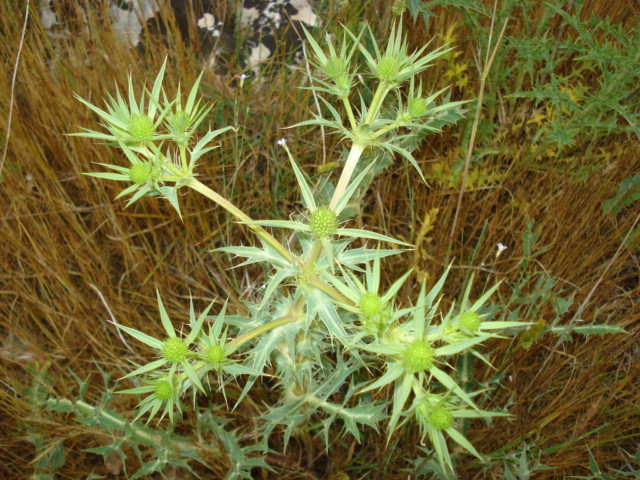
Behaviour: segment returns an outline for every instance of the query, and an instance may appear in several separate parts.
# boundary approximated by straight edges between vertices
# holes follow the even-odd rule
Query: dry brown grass
[[[196,78],[198,57],[175,40],[142,57],[126,49],[93,17],[87,27],[76,22],[77,38],[53,51],[32,12],[18,69],[10,139],[0,181],[0,295],[0,375],[0,478],[23,478],[30,472],[34,449],[19,426],[29,425],[64,443],[68,461],[57,478],[82,478],[91,471],[106,473],[106,466],[81,450],[105,439],[66,416],[33,412],[21,389],[32,382],[25,369],[29,364],[50,362],[55,390],[71,399],[76,383],[70,373],[93,380],[86,399],[99,399],[103,385],[98,365],[118,377],[129,369],[128,360],[143,361],[149,353],[134,342],[130,353],[107,321],[109,314],[92,284],[101,292],[118,322],[158,334],[154,288],[159,288],[172,319],[184,316],[191,294],[199,308],[215,298],[220,304],[229,298],[239,310],[238,289],[249,293],[259,282],[243,271],[227,271],[227,258],[206,253],[206,249],[248,239],[248,235],[202,199],[190,195],[183,199],[184,222],[165,204],[149,198],[126,210],[122,202],[112,202],[118,186],[80,174],[94,169],[94,162],[110,163],[113,153],[84,139],[63,136],[95,122],[73,97],[73,92],[94,101],[126,82],[127,74],[152,80],[165,54],[170,58],[169,88],[175,88],[179,79],[187,86]],[[463,264],[469,260],[485,221],[489,223],[475,264],[485,262],[498,278],[513,282],[520,276],[521,234],[530,218],[542,229],[539,245],[553,244],[532,266],[559,280],[567,294],[575,293],[575,303],[563,321],[567,321],[595,284],[600,282],[583,315],[623,326],[629,334],[583,338],[556,347],[556,337],[549,334],[527,351],[510,342],[496,342],[486,350],[497,365],[503,365],[508,374],[487,408],[502,406],[512,394],[514,421],[498,421],[491,430],[475,423],[469,439],[481,452],[490,453],[508,444],[533,443],[546,452],[541,461],[553,468],[535,478],[558,478],[570,474],[588,475],[587,444],[601,465],[618,465],[637,446],[640,434],[639,285],[637,252],[626,249],[606,269],[635,218],[631,208],[614,218],[602,216],[601,203],[615,193],[619,181],[639,171],[637,144],[625,138],[610,138],[597,146],[608,152],[608,168],[583,184],[558,171],[529,168],[517,148],[527,140],[527,131],[504,139],[505,155],[488,159],[508,172],[498,186],[467,191],[450,253]],[[239,95],[241,124],[246,128],[240,162],[233,157],[234,139],[228,139],[201,170],[203,181],[235,198],[255,217],[296,209],[291,197],[278,198],[270,193],[275,181],[292,182],[276,174],[284,159],[272,148],[281,128],[304,119],[309,94],[291,88],[301,77],[285,73],[240,94],[232,86],[232,77],[205,76],[203,94],[218,103],[212,121],[233,119],[233,100]],[[440,209],[417,267],[436,278],[445,266],[458,189],[435,185],[427,189],[398,165],[378,178],[364,208],[363,223],[383,226],[390,234],[410,239],[430,209]],[[394,449],[385,449],[384,436],[371,434],[361,447],[339,439],[328,471],[355,467],[378,468],[391,455],[387,478],[407,478],[401,470],[415,453],[415,431],[405,432]],[[0,60],[0,140],[7,130],[10,85],[25,6],[6,0],[0,3],[0,27],[5,47]],[[605,10],[614,21],[637,23],[639,12],[625,0],[588,3],[595,14]],[[448,158],[459,141],[451,130],[425,144],[423,164]],[[279,478],[304,478],[304,470],[291,459],[310,452],[293,440],[291,457],[271,457]],[[297,132],[298,157],[306,166],[322,163],[316,137]],[[271,393],[257,388],[249,403],[233,413],[238,424],[250,422]],[[457,18],[446,13],[433,19],[429,33],[420,25],[411,32],[416,43],[446,29]],[[463,478],[502,478],[499,466],[484,475],[462,465]],[[389,264],[390,278],[413,260],[408,255]],[[116,403],[121,412],[130,415],[136,404],[127,396]],[[492,263],[497,241],[510,246],[496,264]],[[456,269],[449,293],[454,293],[465,272]],[[206,476],[224,472],[224,460],[217,460]],[[187,416],[179,427],[186,432],[193,418]],[[375,7],[381,16],[389,2],[378,2]],[[461,46],[470,59],[473,41]],[[540,314],[548,320],[554,315],[550,307]],[[404,193],[409,187],[416,193],[410,202]],[[478,380],[492,375],[478,368]],[[329,153],[337,149],[329,138]]]

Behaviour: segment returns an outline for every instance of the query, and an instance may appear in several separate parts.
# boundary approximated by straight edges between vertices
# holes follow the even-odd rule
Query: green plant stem
[[[349,299],[316,277],[315,276],[310,278],[309,285],[317,289],[326,294],[335,300],[344,304],[352,306],[356,305]]]
[[[376,118],[379,112],[385,97],[391,88],[388,82],[382,80],[378,85],[376,91],[372,100],[366,117],[364,121],[364,126],[370,126]]]
[[[357,131],[357,123],[349,100],[347,96],[343,96],[345,97],[341,97],[341,99],[345,107],[350,124],[353,131]]]
[[[253,220],[241,210],[216,192],[194,178],[190,178],[185,185],[200,193],[214,202],[226,210],[242,222],[250,222]],[[280,254],[283,258],[292,263],[295,261],[295,257],[261,226],[253,224],[246,224],[256,235]]]
[[[330,208],[334,208],[341,196],[348,186],[358,161],[362,154],[366,146],[366,142],[369,138],[368,136],[360,141],[356,140],[353,144],[335,191],[330,203]],[[372,100],[363,125],[359,129],[365,129],[374,122],[377,116],[384,100],[390,89],[388,82],[382,80],[379,84]],[[347,107],[347,111],[354,135],[357,139],[360,133],[356,124],[355,117],[353,116],[348,99],[342,99]]]
[[[60,398],[51,398],[46,400],[47,406],[52,409],[59,409],[64,406],[68,409],[72,409],[87,417],[97,419],[101,426],[107,430],[117,430],[125,432],[131,432],[131,436],[127,438],[133,442],[150,446],[155,446],[164,444],[166,440],[163,436],[154,432],[151,428],[141,425],[137,422],[132,422],[106,408],[94,406],[82,400],[72,401],[68,399]],[[201,448],[186,441],[176,439],[172,446],[176,451],[197,451]],[[216,450],[217,455],[222,453],[218,450]]]
[[[188,166],[186,148],[186,144],[184,143],[180,143],[179,147],[180,155],[181,162],[183,171],[188,171]]]
[[[377,131],[372,134],[371,133],[371,138],[374,139],[379,137],[384,134],[388,132],[396,129],[401,125],[399,121],[395,121]]]
[[[163,176],[163,181],[168,181],[175,182],[184,180],[190,174],[186,159],[186,146],[181,145],[180,149],[182,168],[176,165],[162,153],[159,147],[154,143],[150,142],[147,147],[154,155],[158,159],[162,162],[162,166],[170,171],[173,176]]]
[[[302,313],[301,307],[298,303],[292,307],[292,311],[280,318],[273,320],[250,331],[232,340],[228,345],[231,352],[235,351],[241,346],[256,337],[276,328],[290,323],[294,323],[303,319],[304,317]]]
[[[330,203],[330,209],[334,209],[338,201],[348,186],[358,161],[364,151],[365,145],[357,143],[354,143],[350,151],[333,196]]]
[[[312,269],[322,251],[322,242],[319,240],[315,240],[312,248],[312,252],[310,253],[309,257],[302,267],[302,271],[306,273],[314,273],[309,269]]]
[[[192,178],[187,181],[186,185],[205,196],[224,208],[230,213],[243,222],[248,222],[253,221],[247,215],[230,202],[220,195],[194,178]],[[297,321],[297,317],[292,319],[290,315],[286,315],[265,325],[258,327],[254,330],[243,335],[234,340],[229,344],[237,348],[251,339],[263,333],[286,323]],[[274,238],[260,226],[252,224],[246,225],[260,238],[275,249],[284,258],[293,263],[298,260]],[[352,304],[352,302],[328,285],[317,278],[313,277],[310,283],[310,285],[337,300],[347,304]],[[353,161],[354,166],[362,152],[361,148]],[[354,145],[352,152],[356,150]]]
[[[303,398],[303,401],[313,406],[322,408],[326,411],[330,411],[336,414],[343,414],[348,412],[341,406],[331,403],[321,399],[311,393],[307,393]]]
[[[426,394],[425,390],[420,382],[414,377],[414,379],[412,383],[412,389],[416,397],[421,397],[421,396]]]

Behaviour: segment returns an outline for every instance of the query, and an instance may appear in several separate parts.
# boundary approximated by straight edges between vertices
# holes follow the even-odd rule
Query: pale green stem
[[[149,143],[147,147],[158,159],[162,160],[163,167],[166,168],[175,176],[180,180],[184,179],[185,173],[188,169],[184,165],[182,170],[177,166],[161,152],[160,148],[154,143]],[[165,180],[170,181],[177,181],[170,178],[165,176]],[[186,162],[186,155],[185,160]]]
[[[178,182],[184,180],[184,176],[178,176],[164,174],[160,176],[158,181],[161,182]]]
[[[224,208],[230,213],[243,222],[251,221],[251,218],[226,199],[214,191],[197,180],[192,177],[185,185],[202,194]],[[289,315],[286,316],[259,327],[244,335],[235,339],[230,343],[236,348],[257,336],[265,332],[284,324],[298,320],[296,315],[294,319]],[[286,259],[292,263],[297,259],[274,238],[260,226],[249,224],[248,227],[260,238],[272,247]],[[345,297],[328,285],[317,278],[313,278],[311,283],[312,285],[333,298],[344,303],[351,304],[350,300]]]
[[[390,90],[391,89],[389,85],[386,81],[381,81],[378,85],[376,91],[372,100],[364,122],[365,125],[371,125],[377,116],[379,112],[385,97]]]
[[[426,394],[426,392],[421,384],[415,376],[414,377],[412,384],[412,388],[414,393],[417,398]]]
[[[165,441],[162,435],[156,433],[148,427],[129,421],[108,409],[94,406],[82,400],[72,401],[68,399],[55,398],[46,400],[49,406],[58,408],[63,405],[74,408],[83,415],[94,418],[99,419],[100,425],[107,428],[131,433],[129,440],[141,444],[153,446],[159,445]],[[180,440],[175,440],[172,445],[173,449],[179,451],[195,451],[199,449],[199,446]]]
[[[180,153],[181,162],[183,171],[187,171],[188,170],[188,166],[186,150],[186,144],[182,143],[179,147]]]
[[[309,281],[309,285],[317,289],[339,302],[343,303],[347,305],[354,306],[354,303],[349,299],[330,286],[325,283],[321,280],[316,277],[312,277]]]
[[[346,413],[346,410],[342,406],[338,405],[322,400],[314,395],[308,392],[303,398],[304,401],[309,404],[317,407],[321,407],[327,410],[336,413],[334,414]]]
[[[357,143],[354,143],[347,159],[337,186],[330,203],[330,209],[334,209],[338,201],[348,186],[358,161],[364,150],[365,146]]]
[[[284,316],[260,326],[232,340],[228,345],[231,352],[235,351],[241,346],[256,337],[281,326],[302,320],[302,312],[299,305],[296,305],[291,312]]]
[[[194,178],[190,178],[185,185],[200,193],[214,202],[226,210],[242,222],[250,222],[253,220],[241,210],[216,192]],[[285,248],[271,235],[261,226],[252,224],[246,225],[261,239],[279,253],[282,257],[291,262],[295,260],[293,255]]]
[[[357,131],[357,123],[349,100],[346,96],[341,98],[345,107],[350,124],[353,131]]]
[[[314,273],[308,270],[311,266],[315,264],[322,250],[322,244],[320,240],[315,240],[313,246],[312,251],[304,265],[302,269],[305,273]]]
[[[334,208],[340,198],[348,186],[358,161],[362,154],[366,145],[356,140],[353,144],[330,204],[330,208]],[[383,81],[378,84],[377,89],[371,102],[367,115],[361,128],[366,128],[373,123],[379,112],[383,102],[390,89],[388,82]],[[348,100],[343,99],[348,112],[353,132],[357,140],[359,133],[357,130],[355,119],[349,105]]]
[[[396,129],[400,126],[400,122],[395,121],[377,131],[370,135],[370,138],[375,139],[388,132]]]

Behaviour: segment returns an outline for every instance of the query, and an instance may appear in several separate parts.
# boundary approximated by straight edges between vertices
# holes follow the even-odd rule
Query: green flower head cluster
[[[218,345],[211,345],[206,349],[205,354],[205,359],[214,369],[218,369],[223,363],[226,358],[226,354],[224,348]]]
[[[131,195],[128,206],[144,196],[156,195],[166,198],[180,215],[177,191],[195,178],[194,169],[200,157],[216,147],[206,146],[218,135],[233,128],[228,126],[208,133],[193,146],[192,138],[198,127],[204,120],[211,108],[202,106],[196,96],[202,74],[196,81],[189,95],[187,102],[183,105],[179,86],[175,100],[168,100],[162,85],[167,64],[166,60],[155,80],[151,90],[145,90],[137,99],[130,76],[128,84],[128,95],[123,95],[118,91],[114,99],[110,95],[104,110],[77,96],[84,105],[99,116],[107,133],[87,129],[83,132],[70,135],[96,139],[110,143],[121,150],[130,164],[129,168],[119,165],[101,164],[113,172],[91,172],[86,175],[117,181],[134,183],[122,190],[116,198]],[[164,152],[161,148],[162,144],[168,147]]]
[[[140,163],[134,164],[129,168],[129,177],[132,182],[137,183],[144,183],[150,180],[153,168],[151,162],[144,162]]]
[[[433,360],[435,355],[435,351],[431,344],[424,340],[415,340],[407,346],[402,357],[404,367],[407,373],[417,373],[425,371],[429,369],[433,366]]]
[[[369,318],[377,316],[381,314],[384,308],[384,304],[380,296],[372,292],[366,292],[360,297],[359,306],[360,311],[363,316]]]
[[[416,419],[422,430],[426,432],[429,426],[439,431],[446,430],[452,427],[453,423],[453,415],[449,406],[441,401],[439,401],[439,397],[435,395],[428,395],[427,397],[417,401],[414,412]]]
[[[391,82],[398,74],[400,70],[400,63],[396,57],[392,55],[385,55],[377,62],[376,72],[377,76],[382,80]]]
[[[457,326],[462,330],[472,334],[476,333],[480,327],[482,321],[481,317],[477,312],[473,311],[467,311],[461,314],[457,322]]]
[[[312,234],[317,238],[326,238],[334,235],[338,227],[337,215],[328,207],[324,206],[320,206],[313,211],[310,218],[309,224]]]
[[[162,380],[157,383],[155,387],[154,394],[157,399],[161,401],[165,401],[170,399],[175,393],[174,391],[174,387],[171,382],[166,380]]]
[[[136,144],[144,144],[147,142],[152,140],[156,132],[156,127],[152,119],[147,115],[143,113],[136,113],[129,118],[128,127],[128,132],[130,136],[129,141]]]
[[[174,363],[178,363],[186,361],[189,350],[185,341],[177,337],[170,337],[162,343],[161,355],[167,362]]]

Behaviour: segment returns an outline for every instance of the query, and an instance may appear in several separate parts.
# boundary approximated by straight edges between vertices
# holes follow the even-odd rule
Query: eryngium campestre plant
[[[113,172],[89,175],[129,184],[118,196],[132,194],[129,205],[150,194],[166,198],[179,213],[178,189],[190,189],[217,203],[257,236],[255,246],[226,246],[215,250],[244,258],[245,264],[262,263],[266,274],[261,299],[247,302],[246,314],[221,312],[212,320],[208,315],[213,303],[197,316],[191,304],[185,333],[177,333],[157,293],[159,314],[166,336],[161,340],[129,327],[118,327],[155,350],[156,358],[125,376],[136,385],[122,393],[141,394],[140,415],[149,413],[149,420],[162,408],[173,423],[175,413],[182,413],[182,398],[220,391],[240,376],[245,387],[236,402],[242,401],[264,374],[275,379],[281,395],[279,402],[264,407],[257,428],[248,437],[258,438],[255,448],[266,448],[266,440],[279,426],[285,448],[292,435],[321,435],[328,450],[341,429],[361,441],[363,432],[384,425],[389,439],[403,426],[415,425],[430,442],[443,469],[454,470],[444,433],[474,456],[480,455],[458,429],[457,418],[488,418],[505,413],[482,411],[473,400],[477,392],[466,392],[451,366],[457,354],[473,351],[483,342],[522,323],[493,321],[487,304],[497,285],[491,287],[475,301],[471,301],[471,280],[455,306],[442,300],[448,268],[428,291],[426,281],[417,284],[410,269],[381,293],[383,258],[405,251],[384,248],[384,244],[411,246],[372,230],[351,227],[348,205],[359,200],[379,162],[376,152],[385,152],[407,162],[423,176],[411,150],[422,137],[462,118],[462,102],[436,101],[443,91],[423,95],[423,85],[414,81],[446,48],[427,52],[426,46],[410,54],[400,26],[394,26],[383,53],[372,34],[367,42],[346,29],[338,49],[327,39],[326,50],[307,32],[312,72],[310,85],[325,106],[324,112],[299,125],[324,127],[341,135],[350,148],[339,180],[314,192],[283,139],[277,143],[283,147],[299,186],[302,208],[293,218],[254,220],[220,194],[196,179],[195,168],[213,152],[212,139],[234,128],[228,126],[206,133],[196,142],[197,129],[208,113],[197,98],[200,75],[183,107],[179,90],[175,100],[169,100],[162,86],[164,64],[151,89],[136,100],[130,79],[128,96],[110,97],[104,110],[82,100],[102,121],[108,133],[86,130],[78,135],[103,140],[121,150],[128,165],[104,165]],[[277,233],[282,228],[294,231],[294,237]],[[354,239],[369,241],[370,247],[352,243]],[[372,94],[358,91],[365,81]],[[344,107],[344,115],[337,110],[338,103]]]

